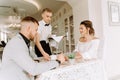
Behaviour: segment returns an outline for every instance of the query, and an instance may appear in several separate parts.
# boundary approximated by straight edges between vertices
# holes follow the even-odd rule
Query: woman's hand
[[[76,59],[82,59],[82,54],[81,56],[80,52],[77,52],[75,56]]]

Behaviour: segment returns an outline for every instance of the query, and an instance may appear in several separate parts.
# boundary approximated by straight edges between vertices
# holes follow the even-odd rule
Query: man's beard
[[[34,38],[31,34],[30,39],[32,42],[34,39]]]
[[[29,39],[32,41],[35,39],[33,37]]]

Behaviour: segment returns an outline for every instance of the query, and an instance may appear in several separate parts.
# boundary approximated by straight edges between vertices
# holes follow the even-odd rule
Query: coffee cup
[[[50,56],[51,60],[56,60],[57,59],[57,55],[52,55]]]

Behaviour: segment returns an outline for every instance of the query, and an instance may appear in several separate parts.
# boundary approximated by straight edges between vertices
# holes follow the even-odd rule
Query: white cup
[[[52,55],[50,56],[51,60],[56,60],[57,59],[57,55]]]

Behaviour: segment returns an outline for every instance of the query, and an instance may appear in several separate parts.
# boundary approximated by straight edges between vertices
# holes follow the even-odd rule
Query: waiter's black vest
[[[45,43],[47,42],[43,40],[44,41],[40,41],[41,45],[45,52],[49,54],[50,55],[51,55],[51,51],[50,48],[49,43]],[[43,56],[35,44],[35,52],[37,56],[38,57],[42,57]]]

